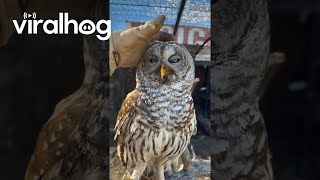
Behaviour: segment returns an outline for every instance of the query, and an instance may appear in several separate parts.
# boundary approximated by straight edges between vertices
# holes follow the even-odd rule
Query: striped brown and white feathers
[[[106,45],[94,37],[86,37],[84,43],[84,58],[86,71],[84,81],[80,89],[58,103],[51,117],[43,126],[39,134],[34,152],[29,163],[25,178],[27,180],[49,180],[53,179],[66,180],[79,180],[108,179],[108,158],[107,154],[108,142],[108,122],[104,110],[106,107],[106,98],[108,91],[108,85],[106,80],[108,72],[108,63],[105,55],[108,49]]]
[[[135,90],[128,94],[121,107],[118,117],[116,127],[116,137],[118,137],[118,153],[121,161],[127,171],[127,178],[135,179],[139,179],[143,173],[152,172],[156,179],[164,179],[164,166],[169,163],[176,162],[179,157],[185,150],[190,140],[196,129],[196,121],[195,112],[190,90],[194,82],[194,64],[191,56],[184,47],[173,42],[154,42],[146,51],[137,69],[137,84]],[[164,66],[167,74],[161,79],[161,70]]]
[[[273,174],[271,166],[271,157],[268,146],[267,139],[267,134],[263,117],[259,109],[256,92],[263,79],[268,58],[269,50],[269,20],[266,0],[248,0],[244,1],[236,0],[214,2],[213,7],[213,18],[212,39],[213,43],[211,67],[211,92],[210,96],[211,106],[211,124],[213,148],[212,155],[213,160],[212,173],[214,179],[220,180],[243,179],[273,179]]]

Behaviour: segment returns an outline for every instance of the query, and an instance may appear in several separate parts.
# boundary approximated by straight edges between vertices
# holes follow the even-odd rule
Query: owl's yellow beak
[[[162,64],[160,70],[160,74],[162,80],[167,73],[168,72],[164,64]]]
[[[173,73],[173,71],[169,68],[167,67],[163,64],[161,64],[160,73],[161,79],[164,79],[165,76]]]

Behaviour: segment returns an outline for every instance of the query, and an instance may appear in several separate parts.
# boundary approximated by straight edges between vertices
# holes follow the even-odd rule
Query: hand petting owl
[[[121,161],[126,170],[123,179],[133,179],[137,180],[144,176],[152,176],[152,178],[159,180],[164,180],[164,171],[165,166],[172,165],[175,170],[177,167],[179,158],[185,151],[190,141],[191,136],[196,132],[196,116],[191,91],[194,85],[195,79],[195,69],[193,60],[190,54],[185,47],[174,42],[161,42],[157,41],[150,44],[137,67],[136,78],[137,83],[135,90],[128,94],[126,98],[123,102],[117,118],[115,139],[118,138],[118,154]]]
[[[119,31],[112,33],[110,41],[110,47],[109,54],[110,62],[109,60],[110,71],[110,75],[112,75],[114,71],[117,67],[132,67],[137,66],[144,52],[146,47],[150,42],[155,40],[166,41],[173,41],[173,35],[165,32],[159,31],[163,25],[166,16],[158,16],[155,20],[149,21],[143,25],[136,27],[131,28],[123,31]]]

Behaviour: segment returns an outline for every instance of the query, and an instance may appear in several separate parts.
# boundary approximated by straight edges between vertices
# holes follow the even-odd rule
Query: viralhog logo
[[[72,19],[69,20],[69,16],[68,13],[59,13],[59,18],[54,20],[50,19],[46,20],[40,19],[36,20],[36,13],[29,14],[24,12],[23,16],[24,20],[23,19],[20,25],[19,25],[17,20],[12,20],[15,28],[18,34],[22,34],[27,23],[27,34],[38,34],[38,27],[42,25],[43,31],[47,34],[69,34],[69,26],[73,24],[73,34],[79,34],[89,35],[98,32],[97,39],[104,41],[109,39],[111,35],[111,20],[99,20],[96,24],[92,21],[87,19],[82,21],[79,24],[76,20]]]

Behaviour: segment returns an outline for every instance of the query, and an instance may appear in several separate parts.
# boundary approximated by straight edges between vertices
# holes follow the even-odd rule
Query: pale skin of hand
[[[145,48],[149,42],[157,40],[162,41],[174,41],[173,35],[165,32],[159,31],[163,25],[165,18],[164,16],[158,16],[156,19],[149,21],[142,25],[137,27],[133,27],[123,31],[119,31],[112,33],[109,42],[110,43],[109,47],[109,59],[110,75],[112,75],[114,71],[117,67],[135,67],[139,62],[144,52]]]

